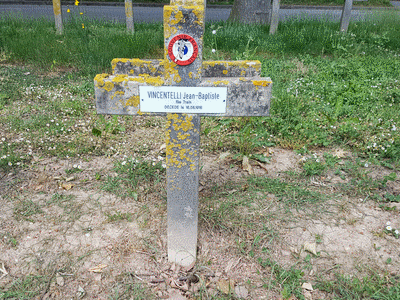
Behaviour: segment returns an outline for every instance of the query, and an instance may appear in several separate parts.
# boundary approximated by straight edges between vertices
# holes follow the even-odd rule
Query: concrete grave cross
[[[112,61],[113,75],[99,74],[94,78],[97,113],[102,114],[133,115],[161,115],[167,117],[166,134],[168,259],[183,266],[195,264],[197,243],[199,166],[200,156],[200,116],[234,117],[239,116],[268,116],[269,112],[272,83],[270,78],[260,78],[261,63],[257,61],[202,61],[205,7],[204,0],[172,0],[171,5],[164,6],[164,59],[156,60],[126,59],[116,59]]]

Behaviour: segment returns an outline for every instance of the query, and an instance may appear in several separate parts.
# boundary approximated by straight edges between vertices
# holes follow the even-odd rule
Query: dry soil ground
[[[202,299],[279,299],[285,296],[284,282],[275,282],[274,266],[260,264],[256,257],[267,257],[288,271],[293,266],[302,270],[301,282],[305,282],[303,294],[306,299],[327,299],[332,296],[315,288],[317,278],[334,279],[334,274],[363,276],[372,271],[384,276],[400,276],[400,240],[384,231],[388,221],[393,229],[400,228],[399,203],[391,203],[383,207],[370,198],[344,192],[339,187],[347,184],[351,179],[331,170],[320,176],[301,176],[303,157],[294,151],[274,147],[261,150],[271,161],[262,165],[251,160],[253,175],[243,169],[242,161],[227,153],[204,150],[201,159],[199,238],[197,264],[189,271],[167,262],[166,215],[166,200],[164,178],[139,186],[135,195],[122,197],[114,192],[108,192],[105,186],[120,175],[114,168],[116,161],[120,164],[132,155],[132,149],[143,146],[145,135],[148,152],[141,157],[163,161],[162,128],[137,126],[135,130],[124,134],[125,153],[117,152],[112,156],[90,156],[68,159],[38,155],[22,169],[0,173],[0,268],[0,292],[14,291],[24,293],[14,299],[186,299],[196,295]],[[326,198],[311,205],[295,206],[287,204],[279,193],[252,184],[251,178],[255,178],[258,183],[269,180],[277,182],[303,182],[306,191],[322,193]],[[380,180],[394,171],[380,166],[368,165],[368,178]],[[338,165],[354,160],[352,154],[340,149],[323,149],[338,159]],[[385,188],[398,195],[400,191],[399,180],[388,181]],[[242,223],[247,219],[261,223],[259,227],[252,229]],[[242,198],[248,203],[229,207],[229,200],[236,202]],[[299,190],[290,190],[291,196],[286,194],[285,199],[298,197]],[[222,204],[227,205],[226,218],[213,212],[221,213]],[[239,223],[229,219],[233,210],[238,216]],[[213,143],[206,137],[202,137],[205,146]],[[235,296],[227,296],[230,286]],[[316,151],[314,157],[322,157],[322,152]],[[77,172],[69,173],[72,168]]]

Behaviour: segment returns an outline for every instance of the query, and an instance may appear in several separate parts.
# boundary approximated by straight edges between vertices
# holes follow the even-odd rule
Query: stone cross
[[[261,65],[259,61],[202,61],[205,12],[205,0],[172,0],[170,5],[164,7],[164,59],[153,60],[131,59],[116,59],[112,61],[113,75],[99,74],[94,78],[97,113],[102,114],[133,115],[161,115],[167,117],[166,134],[167,196],[168,260],[185,267],[195,263],[197,242],[199,170],[200,152],[200,116],[232,117],[237,116],[269,116],[272,83],[270,78],[260,78]]]

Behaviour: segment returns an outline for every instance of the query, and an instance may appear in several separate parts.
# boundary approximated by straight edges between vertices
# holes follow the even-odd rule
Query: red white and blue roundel
[[[198,46],[195,40],[190,36],[186,34],[179,34],[171,39],[168,46],[168,54],[172,61],[179,65],[183,66],[191,64],[196,58],[198,54]]]

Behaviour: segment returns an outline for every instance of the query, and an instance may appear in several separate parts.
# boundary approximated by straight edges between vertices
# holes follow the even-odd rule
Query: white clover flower
[[[212,34],[215,35],[217,31],[215,29],[214,31],[213,29]]]
[[[212,53],[215,53],[217,51],[214,49],[212,49]]]
[[[392,227],[390,226],[386,226],[386,230],[391,231],[392,229]]]

